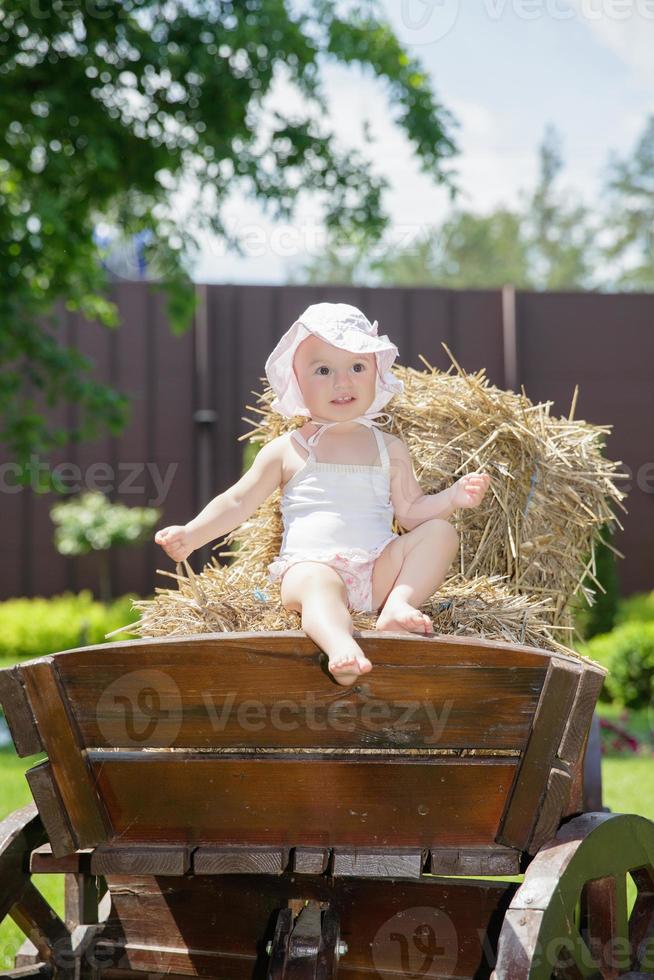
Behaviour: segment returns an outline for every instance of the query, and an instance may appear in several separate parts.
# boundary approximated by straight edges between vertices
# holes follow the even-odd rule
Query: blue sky
[[[560,186],[590,205],[597,204],[601,176],[611,150],[623,157],[632,151],[654,107],[654,0],[510,0],[406,0],[383,0],[387,15],[407,49],[421,60],[431,77],[436,96],[460,122],[454,133],[462,153],[451,164],[458,172],[463,204],[484,212],[501,203],[516,204],[520,190],[532,187],[537,173],[537,150],[548,122],[558,127],[565,164]],[[325,75],[331,122],[343,145],[362,147],[361,126],[367,118],[378,147],[375,165],[393,184],[386,201],[394,221],[390,239],[406,244],[427,225],[439,223],[450,208],[447,193],[418,172],[408,139],[393,125],[383,83],[353,69],[329,65]],[[323,238],[318,201],[304,200],[293,222],[273,225],[259,207],[236,196],[226,206],[227,219],[245,247],[244,258],[227,253],[220,243],[205,236],[193,278],[206,282],[285,282],[289,270],[319,251]],[[294,103],[289,87],[282,77],[271,97],[271,105]]]

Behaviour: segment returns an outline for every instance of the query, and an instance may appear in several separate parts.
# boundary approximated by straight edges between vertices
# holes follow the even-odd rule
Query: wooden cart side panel
[[[569,799],[561,815],[563,817],[581,813],[587,810],[601,810],[601,745],[598,739],[591,738],[595,710],[604,679],[604,675],[591,671],[585,671],[578,689],[574,704],[557,754],[558,758],[569,765],[572,784]],[[589,786],[589,771],[599,773],[597,798],[589,802],[588,796]]]
[[[114,968],[135,969],[166,975],[208,976],[226,980],[264,975],[268,965],[266,942],[272,940],[280,910],[305,900],[326,902],[340,920],[340,934],[350,947],[340,961],[339,975],[362,978],[419,976],[425,980],[438,980],[444,976],[479,980],[488,976],[494,963],[494,952],[504,913],[518,886],[514,882],[449,879],[390,880],[381,887],[378,880],[321,876],[244,876],[196,876],[163,881],[152,878],[109,876],[107,882],[112,895],[112,918],[105,923],[103,934],[106,955],[115,954],[115,961],[104,966],[102,976],[114,976]],[[413,943],[419,930],[426,931],[432,941],[421,950]]]
[[[38,726],[43,747],[49,758],[53,782],[62,801],[74,837],[79,847],[89,847],[106,841],[110,826],[104,813],[89,766],[82,752],[74,722],[67,708],[66,699],[58,681],[52,656],[18,667],[30,705]]]
[[[38,730],[36,721],[23,686],[18,667],[14,667],[0,670],[0,701],[17,754],[21,757],[37,754],[44,750]]]
[[[568,800],[571,784],[571,767],[568,760],[557,761],[557,753],[567,731],[571,729],[569,719],[583,675],[582,668],[552,657],[548,670],[527,747],[519,767],[497,838],[497,842],[532,852],[529,848],[536,827],[541,819],[541,811],[545,804],[552,769],[556,765],[558,775],[552,779],[552,789],[556,788],[556,796],[543,819],[542,827],[551,825],[554,819],[554,809],[560,804],[557,822]],[[571,736],[566,744],[572,747],[573,741]],[[583,698],[579,703],[585,705]],[[573,726],[575,734],[578,727]]]
[[[335,748],[414,747],[509,749],[524,751],[545,678],[547,663],[539,658],[518,666],[498,660],[470,666],[427,660],[401,670],[375,661],[375,671],[350,689],[341,689],[338,696],[317,665],[306,657],[298,657],[289,676],[285,657],[276,652],[260,657],[256,669],[244,653],[232,661],[229,649],[223,649],[208,663],[199,658],[163,658],[157,667],[129,666],[109,656],[96,664],[63,657],[57,666],[80,733],[81,744],[88,748],[129,748],[147,744],[148,748],[237,748],[242,746],[301,748],[318,746]]]
[[[560,760],[573,765],[583,756],[583,749],[588,736],[594,710],[602,688],[605,675],[591,670],[584,670],[579,683],[574,701],[557,754]]]
[[[47,832],[54,857],[60,857],[78,849],[79,845],[72,829],[54,779],[50,763],[46,761],[26,771],[25,775],[44,826]]]
[[[492,846],[518,761],[517,757],[471,758],[396,756],[375,759],[355,757],[249,757],[184,753],[89,753],[116,836],[124,844],[255,845],[313,847],[405,847]],[[178,799],[184,799],[184,814],[179,813]]]

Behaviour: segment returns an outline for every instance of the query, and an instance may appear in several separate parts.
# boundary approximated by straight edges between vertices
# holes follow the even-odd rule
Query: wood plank
[[[97,847],[91,855],[91,873],[96,875],[117,874],[128,874],[182,875],[191,870],[191,848],[186,846],[170,847],[161,846],[135,847],[108,844]]]
[[[38,726],[44,748],[48,755],[53,778],[67,814],[72,833],[75,839],[72,849],[96,845],[107,839],[107,829],[96,792],[77,740],[77,735],[67,711],[63,695],[57,680],[53,657],[46,657],[20,666],[20,672],[30,704]],[[59,856],[58,846],[61,841],[52,839],[53,852]]]
[[[296,846],[293,850],[293,859],[294,861],[293,870],[298,873],[305,874],[323,874],[327,869],[331,853],[330,849],[301,847]]]
[[[61,675],[85,748],[137,748],[143,744],[161,748],[268,747],[383,747],[476,748],[524,750],[545,677],[547,663],[538,657],[518,667],[501,652],[483,663],[463,664],[424,659],[397,671],[393,664],[377,663],[369,680],[337,692],[311,657],[295,656],[292,675],[280,690],[279,677],[288,675],[288,660],[294,654],[274,650],[262,655],[220,644],[208,661],[205,648],[197,643],[198,652],[162,650],[157,667],[126,668],[122,651],[80,661],[79,655],[60,657]],[[142,710],[144,686],[152,693]],[[483,714],[477,708],[481,700],[488,706]]]
[[[78,926],[98,923],[98,909],[99,903],[97,881],[95,876],[88,873],[66,873],[64,881],[65,924],[68,930],[72,933]]]
[[[137,658],[140,669],[164,668],[184,660],[210,667],[218,655],[228,668],[261,667],[266,658],[277,657],[292,663],[299,668],[305,660],[317,666],[321,651],[302,630],[276,631],[231,631],[224,633],[204,633],[185,636],[123,641],[79,648],[53,655],[63,679],[68,672],[83,666],[96,666],[105,660],[133,671]],[[357,630],[357,638],[376,664],[399,667],[418,667],[427,662],[451,666],[485,667],[489,664],[510,667],[547,667],[552,658],[579,669],[590,670],[604,676],[605,672],[574,656],[522,645],[482,639],[475,636],[460,636],[437,634],[428,637],[403,633],[381,633],[375,630]],[[293,676],[289,676],[283,690],[295,691]]]
[[[75,851],[78,846],[60,796],[54,780],[50,763],[46,761],[26,771],[25,775],[45,828],[47,832],[54,856],[58,858]]]
[[[358,877],[405,878],[419,879],[427,854],[420,850],[413,849],[402,852],[387,849],[375,851],[360,848],[352,849],[336,848],[334,852],[333,873],[335,877],[353,876]]]
[[[80,926],[89,925],[98,925],[98,909],[100,902],[99,896],[98,881],[95,875],[67,873],[64,878],[64,905],[65,911],[64,920],[67,928],[71,933]]]
[[[521,852],[515,849],[499,846],[484,848],[431,848],[428,869],[430,874],[445,875],[518,875],[521,871]]]
[[[109,877],[115,918],[105,924],[104,938],[117,944],[114,949],[119,957],[121,944],[127,944],[123,965],[169,976],[181,973],[221,978],[252,976],[255,966],[265,972],[268,962],[265,953],[266,941],[272,940],[279,911],[297,900],[326,902],[340,920],[340,932],[350,948],[340,961],[339,974],[395,977],[407,976],[407,962],[402,960],[403,937],[407,951],[419,926],[427,927],[439,941],[433,957],[410,956],[410,971],[435,980],[444,976],[479,978],[493,950],[506,908],[517,888],[517,883],[492,881],[469,882],[459,879],[387,880],[382,888],[378,879],[322,876],[206,876],[186,877],[164,883],[154,878]],[[455,970],[450,971],[453,955],[457,957]]]
[[[568,799],[561,814],[561,819],[584,812],[584,802],[583,798],[584,786],[584,772],[585,752],[587,743],[583,742],[581,754],[576,763],[569,767],[571,784]],[[564,768],[567,764],[562,764]]]
[[[291,758],[196,755],[192,753],[114,753],[90,753],[92,767],[116,834],[124,844],[140,842],[206,844],[337,846],[405,846],[492,845],[516,768],[516,759],[429,757],[425,759],[387,757]],[[180,819],[179,800],[184,800],[184,816]]]
[[[14,967],[25,967],[29,966],[33,968],[46,965],[41,962],[38,951],[32,942],[26,938],[19,948],[14,957]]]
[[[547,787],[550,772],[559,747],[582,674],[580,667],[553,657],[550,663],[527,748],[522,759],[496,841],[525,851],[539,817]]]
[[[30,873],[35,874],[90,873],[90,860],[92,849],[81,850],[66,854],[61,857],[56,857],[52,852],[51,844],[47,843],[33,850],[30,856]]]
[[[196,848],[193,854],[193,872],[200,874],[242,874],[247,873],[270,874],[280,874],[288,867],[289,853],[288,848],[251,847],[246,849],[237,847],[201,847]]]
[[[567,763],[574,764],[581,756],[583,746],[588,735],[592,718],[603,683],[605,676],[589,671],[585,671],[582,675],[557,753],[558,758]]]
[[[17,666],[6,669],[0,670],[0,704],[3,709],[9,730],[17,753],[21,758],[41,752],[43,748],[37,727],[19,675]]]
[[[547,788],[534,831],[527,847],[528,853],[534,854],[546,843],[554,838],[558,829],[561,819],[561,815],[570,796],[571,782],[570,774],[563,768],[555,767],[549,773]]]
[[[595,711],[592,718],[584,757],[583,774],[583,804],[581,808],[583,812],[598,812],[603,810],[602,795],[601,742],[601,737],[599,717]]]

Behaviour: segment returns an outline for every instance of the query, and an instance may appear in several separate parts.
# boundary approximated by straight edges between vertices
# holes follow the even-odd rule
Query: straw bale
[[[387,430],[405,440],[412,458],[415,473],[424,493],[438,493],[464,474],[484,470],[492,476],[491,488],[478,508],[457,511],[451,519],[460,533],[460,554],[444,584],[421,608],[432,617],[436,632],[480,636],[570,652],[573,598],[578,595],[591,604],[598,588],[594,553],[602,526],[621,526],[615,509],[626,511],[617,481],[628,477],[602,453],[610,428],[574,419],[577,391],[568,417],[554,418],[550,413],[552,402],[534,404],[525,395],[491,386],[483,371],[466,374],[447,350],[453,365],[445,373],[424,362],[425,371],[396,365],[392,372],[404,382],[404,392],[388,404],[392,420]],[[267,584],[267,566],[279,552],[282,533],[279,489],[245,522],[216,545],[219,557],[232,558],[232,564],[222,565],[214,559],[195,575],[187,562],[177,568],[174,588],[158,589],[154,599],[135,602],[142,619],[131,629],[144,637],[230,630],[279,630],[300,628],[300,616],[281,607],[278,583]],[[266,387],[255,406],[247,406],[259,419],[244,419],[254,427],[242,438],[262,444],[307,420],[285,419],[269,409],[274,394]],[[353,614],[354,629],[373,629],[377,618],[371,614]]]

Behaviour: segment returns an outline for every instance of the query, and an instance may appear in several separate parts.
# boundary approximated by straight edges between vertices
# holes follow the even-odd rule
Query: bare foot
[[[372,664],[369,659],[364,656],[358,656],[347,654],[342,655],[335,655],[330,657],[328,667],[329,671],[337,682],[344,686],[348,686],[354,683],[360,675],[367,673],[372,669]]]
[[[388,631],[395,631],[426,634],[433,633],[433,623],[429,617],[405,601],[398,601],[391,605],[387,604],[381,611],[374,629]]]

